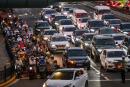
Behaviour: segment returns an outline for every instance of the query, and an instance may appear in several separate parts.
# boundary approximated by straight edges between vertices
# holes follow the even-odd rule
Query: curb
[[[7,81],[0,84],[0,87],[9,87],[9,84],[13,83],[16,79],[16,78],[15,74],[11,79],[7,80]]]

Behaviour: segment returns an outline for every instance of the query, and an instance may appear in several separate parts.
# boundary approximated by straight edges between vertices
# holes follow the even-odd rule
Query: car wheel
[[[84,87],[88,87],[88,80],[86,80],[85,85]]]

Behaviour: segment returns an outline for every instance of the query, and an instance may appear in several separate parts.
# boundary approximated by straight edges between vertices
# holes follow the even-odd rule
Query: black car
[[[103,48],[104,49],[109,49],[116,48],[116,45],[113,37],[111,36],[99,35],[95,35],[92,40],[92,42],[90,46],[91,46],[91,58],[95,59],[93,60],[97,62],[98,60],[99,62],[99,56]]]
[[[130,22],[124,22],[120,24],[120,29],[124,34],[129,35],[130,35]]]
[[[71,47],[73,48],[69,48],[65,51],[63,59],[64,63],[65,66],[70,67],[75,67],[73,68],[80,67],[86,67],[84,68],[90,69],[90,62],[89,57],[86,51],[83,49],[79,47]]]
[[[72,43],[76,46],[79,46],[80,45],[79,41],[84,33],[89,33],[89,30],[85,29],[78,29],[74,31],[71,38]]]

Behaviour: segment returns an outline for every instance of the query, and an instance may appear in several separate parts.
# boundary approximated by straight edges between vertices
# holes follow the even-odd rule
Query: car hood
[[[63,87],[72,83],[72,80],[52,80],[48,79],[46,82],[46,83],[48,86],[49,87]]]
[[[87,58],[87,56],[78,56],[74,57],[76,56],[72,56],[68,58],[68,59],[81,60],[86,60]]]
[[[49,44],[58,45],[65,45],[70,43],[67,41],[58,41],[60,42],[55,41],[57,42],[52,42]]]

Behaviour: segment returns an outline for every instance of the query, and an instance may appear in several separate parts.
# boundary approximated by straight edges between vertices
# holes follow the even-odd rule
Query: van
[[[74,20],[74,24],[77,24],[77,21],[81,18],[88,17],[88,13],[84,10],[82,9],[76,9],[73,11],[72,18],[73,22]]]
[[[94,19],[98,19],[101,20],[103,14],[111,13],[111,11],[110,7],[106,6],[101,6],[103,5],[99,6],[95,6],[94,9],[95,10],[94,15]]]

